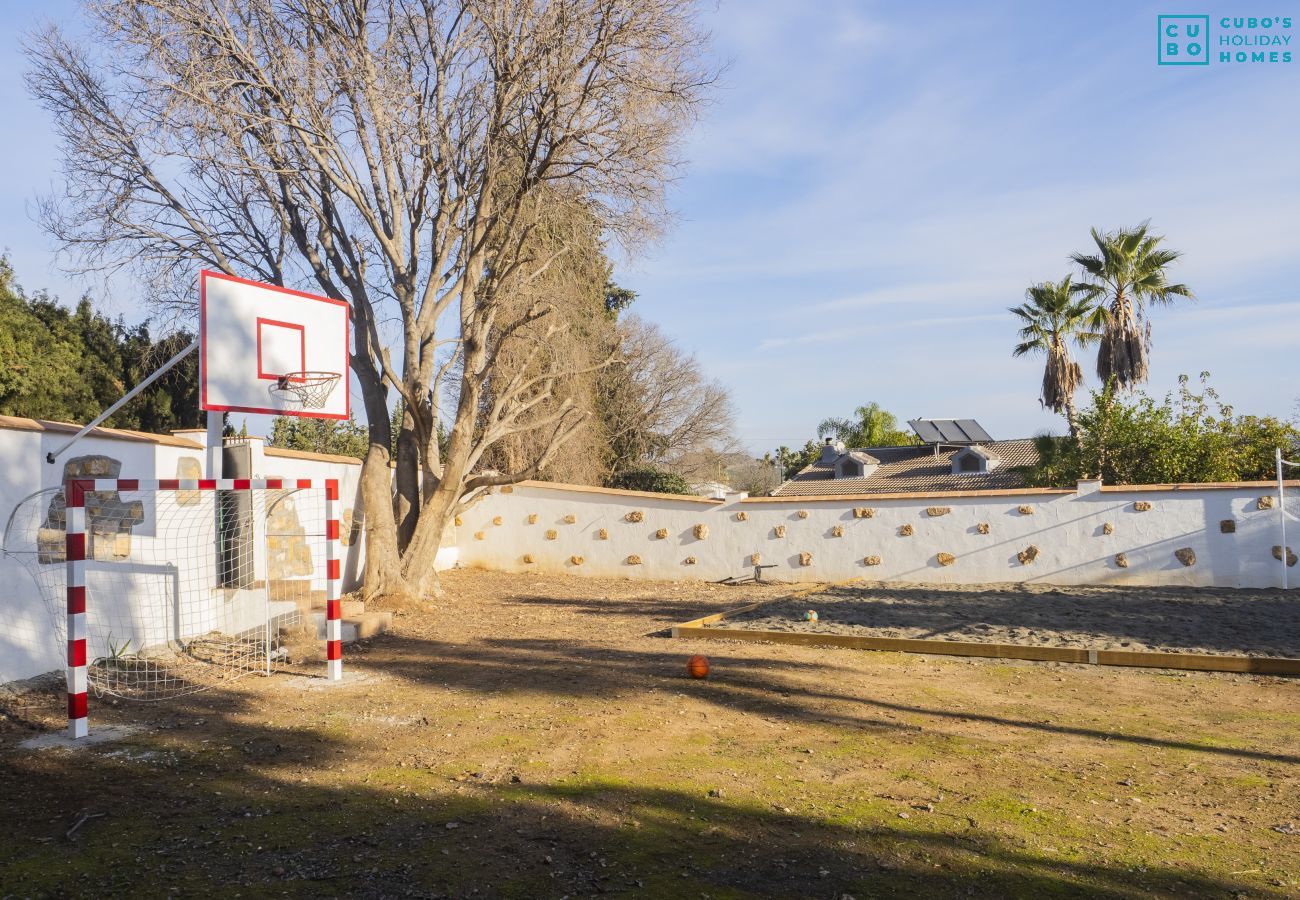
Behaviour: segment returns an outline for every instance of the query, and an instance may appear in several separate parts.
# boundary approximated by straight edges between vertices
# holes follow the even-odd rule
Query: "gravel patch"
[[[1020,584],[936,587],[932,585],[893,583],[836,588],[798,600],[766,605],[711,626],[763,630],[1117,650],[1181,652],[1300,658],[1300,592],[1195,588],[1103,587],[1056,587]],[[804,621],[807,610],[816,611],[818,622]]]

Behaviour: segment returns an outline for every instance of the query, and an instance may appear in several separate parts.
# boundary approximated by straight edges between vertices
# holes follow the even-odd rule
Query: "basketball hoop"
[[[291,408],[319,409],[324,407],[341,375],[335,372],[313,371],[300,371],[283,374],[268,389],[271,395]]]

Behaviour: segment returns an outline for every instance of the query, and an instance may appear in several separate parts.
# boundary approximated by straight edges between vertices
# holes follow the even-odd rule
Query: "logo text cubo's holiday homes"
[[[1250,16],[1228,15],[1215,18],[1208,15],[1160,15],[1158,19],[1158,64],[1172,66],[1208,66],[1213,62],[1226,65],[1253,64],[1283,64],[1292,62],[1292,18],[1288,16]]]

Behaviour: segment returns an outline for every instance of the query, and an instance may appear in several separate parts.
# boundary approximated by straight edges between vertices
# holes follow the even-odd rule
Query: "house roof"
[[[988,461],[1001,461],[1002,457],[987,445],[981,444],[976,444],[962,448],[954,453],[954,456],[959,456],[966,453],[974,453],[979,455]]]
[[[866,466],[877,465],[881,461],[864,450],[855,449],[847,451],[844,455]]]
[[[1036,464],[1038,457],[1031,438],[984,443],[980,449],[1001,459],[1003,464],[988,473],[952,473],[952,457],[964,448],[943,449],[937,454],[932,446],[883,447],[851,452],[867,452],[881,462],[872,473],[862,478],[834,478],[835,460],[816,461],[785,482],[774,492],[773,496],[839,496],[878,493],[888,493],[1012,489],[1024,486],[1024,480],[1019,468]]]

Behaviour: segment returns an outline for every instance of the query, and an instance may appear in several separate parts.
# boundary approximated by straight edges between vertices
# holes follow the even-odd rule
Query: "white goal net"
[[[287,665],[338,659],[338,561],[333,552],[339,533],[327,484],[290,481],[147,482],[111,480],[78,483],[68,504],[62,487],[31,494],[13,510],[4,534],[4,550],[29,571],[50,614],[53,638],[68,649],[70,717],[80,670],[90,691],[131,700],[158,701],[205,689],[253,673],[268,674]]]

